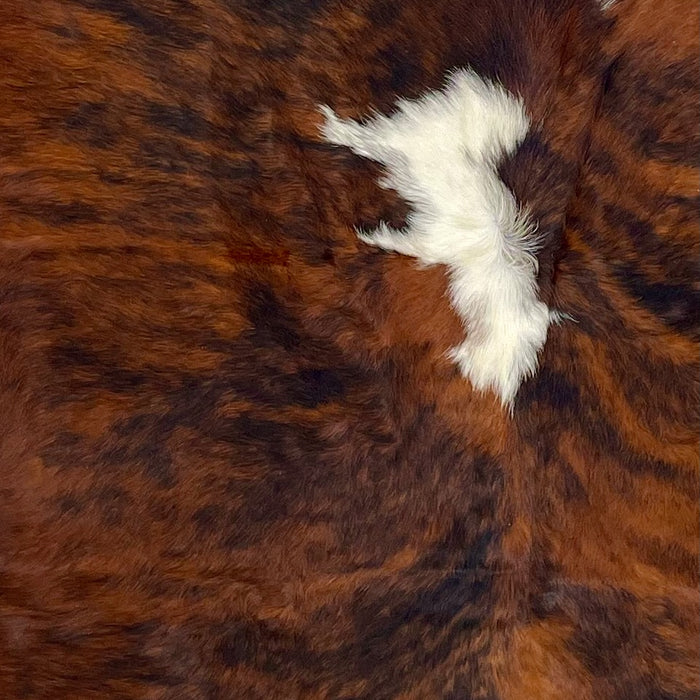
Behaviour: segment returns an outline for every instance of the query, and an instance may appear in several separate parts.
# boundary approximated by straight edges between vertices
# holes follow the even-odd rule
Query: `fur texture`
[[[699,534],[700,338],[699,243],[698,3],[685,0],[620,0],[605,12],[587,0],[2,0],[0,15],[0,699],[12,700],[695,700],[700,683]],[[500,182],[537,224],[537,294],[543,305],[572,315],[577,323],[551,324],[536,374],[522,382],[510,415],[491,392],[477,391],[446,356],[466,335],[450,301],[445,267],[425,266],[359,241],[353,230],[406,229],[419,209],[394,190],[378,187],[381,165],[321,138],[319,103],[351,124],[440,90],[450,69],[469,66],[480,79],[520,96],[531,124],[523,142],[497,166]]]
[[[467,328],[468,338],[449,353],[478,390],[492,389],[509,408],[522,381],[535,372],[538,354],[546,339],[551,311],[537,298],[536,279],[538,242],[533,224],[500,179],[497,168],[525,138],[529,124],[522,102],[507,93],[502,87],[484,81],[471,71],[460,70],[452,76],[444,92],[434,92],[415,102],[401,101],[393,117],[377,116],[364,125],[340,119],[326,106],[323,134],[331,143],[349,147],[357,154],[383,163],[389,171],[379,184],[396,190],[413,208],[404,230],[393,229],[384,222],[374,231],[358,234],[364,242],[417,258],[426,265],[446,264],[450,272],[450,295],[452,304]]]

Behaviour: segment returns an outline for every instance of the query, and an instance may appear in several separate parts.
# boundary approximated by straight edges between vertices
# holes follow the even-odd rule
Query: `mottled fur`
[[[415,700],[692,700],[698,689],[698,151],[698,6],[688,1],[620,0],[603,12],[594,0],[292,2],[287,0],[4,0],[0,13],[0,698],[63,698]],[[465,335],[448,301],[446,273],[358,242],[353,227],[404,226],[410,209],[396,193],[378,187],[379,166],[322,140],[317,105],[326,103],[342,118],[359,119],[440,87],[447,72],[465,66],[522,97],[533,126],[523,144],[498,168],[501,179],[539,226],[538,289],[542,302],[577,319],[551,328],[537,375],[522,385],[510,417],[492,394],[476,392],[445,356]]]

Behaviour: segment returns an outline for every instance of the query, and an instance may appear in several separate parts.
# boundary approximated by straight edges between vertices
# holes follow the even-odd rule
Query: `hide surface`
[[[698,6],[689,0],[619,0],[607,8],[581,0],[463,2],[186,0],[4,0],[0,8],[0,692],[2,698],[108,698],[288,700],[692,700],[698,693],[698,76]],[[522,146],[500,167],[500,176],[537,223],[545,244],[539,255],[539,298],[576,319],[551,327],[536,376],[521,386],[511,416],[492,394],[475,392],[445,354],[465,337],[448,301],[445,270],[370,247],[357,238],[352,227],[403,226],[409,207],[394,192],[378,187],[379,166],[322,140],[320,103],[354,120],[441,87],[449,70],[467,68],[521,96],[533,124]]]

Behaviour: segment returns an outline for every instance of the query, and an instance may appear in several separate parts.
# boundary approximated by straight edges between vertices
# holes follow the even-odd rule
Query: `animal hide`
[[[144,698],[164,700],[692,700],[700,689],[699,479],[699,9],[691,0],[355,0],[3,0],[0,14],[0,698],[46,699]]]

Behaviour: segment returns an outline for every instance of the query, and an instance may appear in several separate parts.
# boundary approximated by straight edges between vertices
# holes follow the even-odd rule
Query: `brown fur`
[[[691,700],[700,686],[698,638],[698,7],[688,0],[620,0],[604,15],[593,2],[568,0],[293,2],[287,0],[4,0],[0,19],[0,698],[137,698],[559,700]],[[522,388],[511,419],[492,396],[476,395],[443,355],[462,335],[446,300],[444,269],[418,270],[412,261],[371,249],[355,240],[352,226],[405,219],[406,205],[377,186],[375,166],[320,141],[318,102],[354,118],[440,86],[447,69],[468,65],[523,95],[535,128],[501,174],[546,233],[540,279],[543,298],[577,319],[552,330],[538,375]]]

